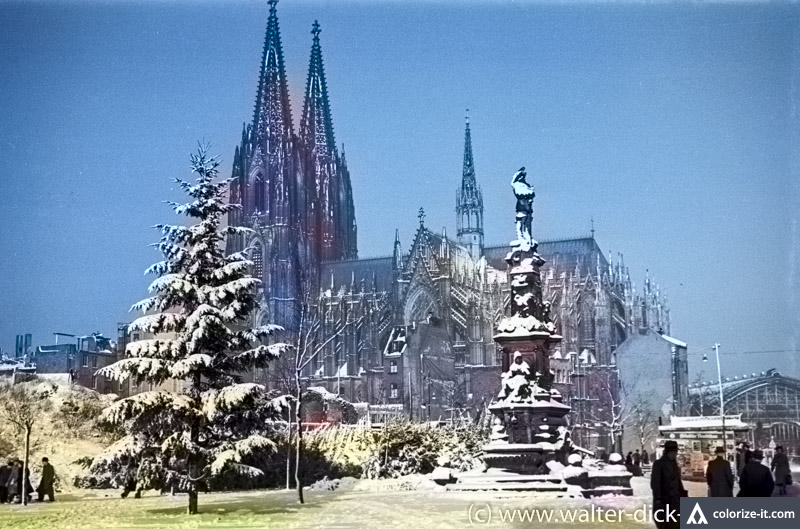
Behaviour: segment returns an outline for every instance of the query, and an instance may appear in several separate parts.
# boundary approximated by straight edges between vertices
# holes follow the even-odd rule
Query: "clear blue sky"
[[[336,2],[281,0],[278,10],[292,105],[299,114],[311,44],[311,24],[318,18],[337,142],[345,144],[355,197],[360,256],[387,255],[397,227],[407,249],[416,225],[418,207],[425,207],[428,226],[455,232],[455,191],[460,183],[465,109],[469,107],[477,177],[484,193],[487,244],[502,244],[513,238],[513,200],[508,183],[514,170],[524,164],[537,191],[534,234],[539,240],[588,234],[593,217],[597,240],[605,253],[622,253],[638,286],[647,268],[669,298],[673,336],[688,342],[693,359],[718,340],[725,370],[732,375],[774,366],[798,376],[798,3],[574,3],[520,1]],[[158,239],[152,224],[177,221],[164,200],[181,199],[171,179],[188,176],[188,156],[200,138],[212,143],[227,176],[243,122],[251,119],[267,14],[266,1],[102,2],[65,1],[0,2],[0,38],[0,158],[3,162],[0,219],[0,348],[13,351],[15,334],[31,332],[36,346],[53,342],[52,332],[115,334],[116,322],[129,320],[128,306],[146,295],[145,268],[160,257],[148,244]]]

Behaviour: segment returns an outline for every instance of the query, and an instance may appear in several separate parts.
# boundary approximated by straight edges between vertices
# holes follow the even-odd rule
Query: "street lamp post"
[[[715,351],[716,362],[718,377],[718,384],[720,408],[720,412],[722,424],[722,429],[723,447],[727,453],[727,441],[725,423],[725,417],[723,393],[720,364],[719,355],[719,343],[715,343],[713,347]],[[703,361],[708,361],[707,355],[704,355]]]

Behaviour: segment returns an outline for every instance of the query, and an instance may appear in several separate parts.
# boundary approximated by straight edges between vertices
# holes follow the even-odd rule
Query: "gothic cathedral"
[[[474,165],[470,124],[466,123],[461,183],[457,190],[455,239],[426,228],[421,210],[417,230],[407,252],[397,236],[387,258],[358,259],[355,208],[345,156],[335,144],[317,21],[313,25],[313,38],[299,132],[293,127],[275,0],[271,0],[252,124],[244,127],[240,146],[235,151],[229,197],[242,208],[230,214],[229,225],[251,229],[229,240],[228,251],[250,251],[254,275],[262,280],[262,308],[258,320],[282,325],[290,335],[302,328],[314,330],[304,384],[323,387],[353,402],[367,403],[379,413],[434,419],[460,413],[477,413],[495,396],[500,369],[493,336],[494,327],[506,309],[510,292],[504,259],[508,245],[485,247],[483,199]],[[592,234],[588,237],[539,242],[538,252],[547,262],[541,269],[544,298],[549,304],[550,315],[563,339],[550,364],[567,402],[575,390],[572,376],[577,366],[614,366],[614,350],[632,333],[648,329],[669,333],[669,311],[657,288],[647,279],[641,292],[637,292],[621,259],[612,264],[602,252]],[[254,375],[273,387],[281,386],[280,368]]]

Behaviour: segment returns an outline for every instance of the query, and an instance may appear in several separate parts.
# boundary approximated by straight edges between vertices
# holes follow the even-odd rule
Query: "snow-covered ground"
[[[58,496],[56,503],[0,506],[0,518],[3,528],[49,529],[140,528],[254,528],[258,527],[303,528],[313,527],[358,528],[367,526],[437,528],[482,525],[488,527],[517,527],[533,525],[533,520],[524,521],[524,516],[554,516],[548,527],[596,526],[598,522],[568,522],[558,517],[599,515],[609,510],[621,510],[625,512],[616,527],[652,527],[652,523],[633,519],[635,511],[649,507],[649,484],[646,478],[633,478],[634,497],[603,497],[592,500],[533,497],[529,494],[464,493],[446,492],[421,475],[394,480],[359,480],[346,478],[336,487],[312,487],[306,494],[306,504],[298,505],[295,491],[261,491],[204,494],[200,496],[200,514],[192,517],[184,514],[187,500],[185,495],[159,496],[149,492],[143,499],[121,499],[117,490],[95,491],[76,491]]]
[[[649,512],[650,500],[649,481],[647,477],[632,478],[633,497],[609,496],[592,500],[537,497],[522,493],[446,492],[422,475],[392,480],[359,480],[350,478],[310,487],[305,494],[306,504],[298,505],[295,491],[259,491],[201,494],[199,515],[193,516],[184,515],[187,500],[185,495],[159,496],[149,491],[143,499],[120,499],[118,490],[88,491],[77,490],[57,496],[56,503],[33,503],[26,507],[19,505],[0,505],[0,525],[4,528],[46,529],[209,528],[356,528],[376,526],[384,528],[452,528],[474,525],[489,527],[525,527],[545,525],[549,528],[594,527],[612,521],[615,528],[654,527],[642,513]],[[685,482],[691,496],[705,496],[705,483]],[[598,520],[611,511],[614,519]],[[543,516],[552,518],[548,521],[536,519]]]

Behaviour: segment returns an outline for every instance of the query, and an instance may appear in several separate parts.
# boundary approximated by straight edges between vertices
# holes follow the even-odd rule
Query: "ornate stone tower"
[[[482,193],[476,182],[472,151],[469,116],[466,120],[464,157],[461,188],[458,190],[456,207],[457,219],[457,239],[459,244],[468,249],[471,256],[476,261],[482,256],[484,247],[483,214],[483,206]]]
[[[304,172],[303,191],[303,209],[305,213],[301,218],[307,235],[305,252],[310,263],[357,258],[355,214],[350,180],[343,154],[339,156],[335,142],[319,36],[321,29],[316,20],[312,28],[313,39],[299,137]]]
[[[254,274],[262,280],[263,298],[261,318],[291,329],[296,327],[301,284],[300,267],[297,241],[304,239],[300,223],[299,162],[297,154],[276,8],[277,0],[269,0],[269,13],[252,124],[244,130],[241,145],[235,153],[229,201],[241,204],[241,211],[232,212],[228,222],[233,226],[245,226],[253,230],[252,234],[229,243],[229,252],[249,248],[255,267]]]
[[[313,39],[299,138],[294,132],[275,0],[269,0],[269,12],[252,124],[244,127],[241,144],[235,151],[229,201],[242,206],[229,214],[229,226],[251,228],[249,234],[229,237],[228,252],[247,250],[254,264],[254,275],[262,281],[262,313],[256,316],[260,321],[278,324],[290,331],[298,330],[300,305],[308,291],[314,291],[319,283],[320,262],[354,259],[357,255],[356,226],[350,177],[344,157],[336,149],[319,37],[320,27],[315,20],[312,31]]]

